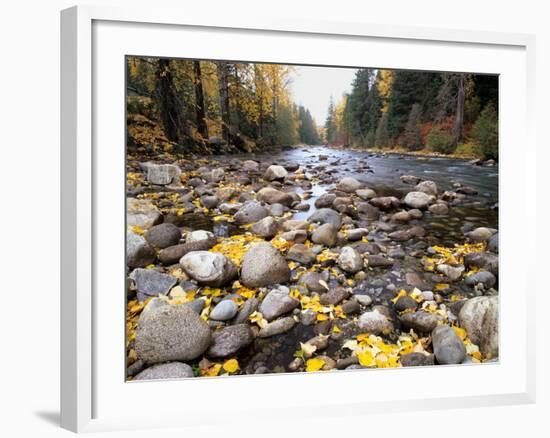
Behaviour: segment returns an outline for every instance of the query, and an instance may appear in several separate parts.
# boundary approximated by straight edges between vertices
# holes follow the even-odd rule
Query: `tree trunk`
[[[156,95],[160,117],[164,132],[168,140],[181,144],[185,136],[185,122],[183,116],[183,109],[174,84],[172,72],[170,68],[170,61],[167,59],[159,59],[157,64],[156,79]]]
[[[462,131],[464,120],[465,89],[465,75],[460,73],[458,81],[458,87],[455,119],[452,131],[452,145],[456,148],[458,144],[462,137]]]
[[[228,64],[224,62],[217,62],[217,69],[218,83],[220,102],[220,109],[222,125],[222,137],[229,145],[231,132],[230,127],[230,111],[229,104],[228,69],[229,71]]]
[[[201,70],[200,61],[194,61],[194,83],[195,95],[196,115],[197,129],[198,131],[204,139],[208,139],[208,127],[207,127],[205,110],[204,101],[204,95],[202,81],[202,75]]]

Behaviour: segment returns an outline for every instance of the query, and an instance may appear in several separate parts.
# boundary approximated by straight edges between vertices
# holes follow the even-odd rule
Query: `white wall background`
[[[0,225],[0,433],[7,437],[30,436],[69,436],[68,432],[58,429],[59,341],[59,10],[74,5],[70,0],[27,0],[2,4],[0,26]],[[537,119],[539,151],[536,162],[538,179],[539,254],[526,254],[543,274],[547,268],[548,234],[543,232],[547,208],[548,179],[546,175],[549,155],[547,130],[550,68],[550,31],[545,2],[534,0],[518,2],[487,0],[462,0],[455,2],[437,0],[315,1],[278,0],[267,2],[237,0],[169,1],[120,0],[94,2],[100,4],[151,7],[175,7],[222,11],[229,21],[239,14],[258,15],[269,14],[302,18],[367,22],[532,33],[537,34]],[[536,405],[449,411],[414,412],[403,414],[373,415],[356,418],[312,420],[291,424],[281,422],[277,429],[265,430],[261,424],[240,424],[237,418],[232,426],[219,431],[206,425],[201,436],[284,436],[398,436],[446,437],[522,435],[531,430],[548,430],[546,417],[550,411],[546,325],[550,309],[549,294],[541,274],[538,279],[538,399]],[[107,436],[185,436],[185,430],[112,433]],[[148,400],[136,400],[136,410],[146,413]],[[213,413],[224,406],[213,401],[212,406],[204,406]],[[255,403],[257,395],[251,394],[251,402]],[[534,230],[517,230],[528,234]]]

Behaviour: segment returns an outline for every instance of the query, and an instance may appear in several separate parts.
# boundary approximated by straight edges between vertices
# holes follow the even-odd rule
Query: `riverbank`
[[[322,147],[299,147],[277,153],[185,158],[162,153],[147,163],[132,155],[128,162],[128,299],[127,330],[128,378],[137,379],[311,371],[481,362],[498,359],[498,331],[496,313],[498,306],[498,179],[495,170],[446,159],[426,160],[411,156],[384,155]],[[487,320],[482,330],[474,329],[473,320]]]

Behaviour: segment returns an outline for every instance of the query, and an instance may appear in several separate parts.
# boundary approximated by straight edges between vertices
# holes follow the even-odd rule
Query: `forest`
[[[161,148],[183,152],[211,154],[260,151],[301,144],[312,145],[325,144],[347,148],[370,149],[432,153],[498,159],[498,76],[462,73],[446,73],[365,68],[357,69],[350,91],[336,100],[331,98],[323,126],[314,120],[307,108],[294,102],[290,87],[294,70],[293,66],[274,64],[134,57],[127,57],[127,143],[129,147]]]

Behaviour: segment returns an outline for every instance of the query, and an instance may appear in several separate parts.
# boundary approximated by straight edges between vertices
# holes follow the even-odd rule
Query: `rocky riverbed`
[[[460,160],[365,153],[320,147],[303,147],[266,154],[207,157],[180,157],[169,154],[150,156],[128,154],[127,171],[127,377],[134,380],[283,372],[324,371],[363,368],[478,363],[498,360],[498,170],[494,163],[480,165]]]

